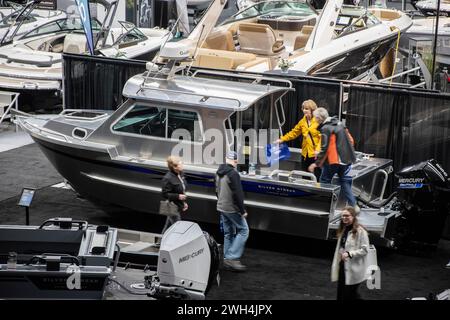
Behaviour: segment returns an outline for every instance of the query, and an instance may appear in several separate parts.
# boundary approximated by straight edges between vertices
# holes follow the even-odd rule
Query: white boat
[[[88,50],[86,37],[79,17],[71,17],[50,22],[24,34],[20,40],[15,40],[10,44],[1,47],[0,56],[0,89],[28,92],[42,91],[60,93],[62,86],[62,53],[87,54]],[[95,54],[110,57],[128,59],[152,59],[159,49],[162,43],[172,34],[166,29],[155,28],[141,29],[128,22],[120,22],[121,28],[110,28],[118,0],[98,0],[107,10],[104,20],[101,24],[96,19],[91,19],[95,45]]]
[[[36,5],[40,2],[36,1],[31,1],[22,6],[13,2],[7,2],[10,7],[0,7],[0,43],[4,43],[6,41],[12,40],[13,37],[18,38],[22,35],[27,33],[32,30],[50,22],[66,18],[67,16],[65,12],[60,10],[55,10],[35,9]],[[20,29],[15,27],[20,26]]]
[[[414,3],[414,6],[419,10],[425,15],[433,16],[437,14],[437,0],[422,0],[424,1],[419,1]],[[450,13],[450,1],[448,0],[440,0],[440,15],[444,15],[448,16]]]
[[[306,1],[264,1],[256,3],[240,11],[216,27],[214,26],[225,4],[218,0],[211,5],[207,15],[202,19],[186,40],[195,54],[194,66],[218,69],[229,69],[243,71],[277,73],[281,71],[278,63],[280,58],[286,59],[292,65],[288,73],[344,79],[354,79],[375,68],[404,31],[411,26],[412,20],[402,11],[380,8],[368,8],[343,5],[343,0],[328,0],[323,9],[319,12]]]

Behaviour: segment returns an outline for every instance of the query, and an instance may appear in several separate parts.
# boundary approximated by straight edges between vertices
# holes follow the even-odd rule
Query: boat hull
[[[397,36],[394,35],[383,40],[371,43],[355,49],[350,52],[346,52],[330,58],[325,61],[319,63],[308,71],[308,75],[321,77],[332,78],[347,80],[356,78],[367,72],[377,66],[397,40]]]
[[[167,170],[160,168],[152,168],[138,164],[122,163],[111,160],[110,156],[106,153],[78,149],[48,142],[33,135],[33,138],[46,156],[58,171],[72,186],[76,191],[87,198],[99,200],[143,212],[157,214],[161,197],[161,180]],[[251,229],[322,239],[327,239],[330,213],[335,209],[339,192],[339,187],[322,190],[313,190],[307,187],[290,188],[280,186],[276,187],[267,183],[258,185],[243,179],[243,183],[246,201],[246,208],[249,214],[247,221]],[[189,209],[182,219],[211,223],[219,223],[219,218],[216,208],[217,201],[214,191],[212,175],[185,172],[188,183],[188,199]],[[256,189],[263,189],[267,192],[252,192]]]

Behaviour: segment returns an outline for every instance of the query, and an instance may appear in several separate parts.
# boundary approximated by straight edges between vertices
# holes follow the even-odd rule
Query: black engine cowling
[[[398,199],[397,208],[402,214],[397,222],[397,239],[404,244],[413,242],[428,245],[436,245],[441,237],[446,220],[450,212],[450,177],[438,162],[433,159],[403,169],[396,175],[398,178]]]

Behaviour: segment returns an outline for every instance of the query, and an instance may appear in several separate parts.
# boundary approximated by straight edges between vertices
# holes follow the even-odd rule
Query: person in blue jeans
[[[229,152],[226,157],[226,163],[219,166],[216,175],[216,193],[218,198],[217,209],[221,216],[223,226],[224,238],[224,267],[229,270],[241,272],[247,270],[246,266],[242,264],[240,260],[243,254],[246,242],[249,236],[249,228],[246,219],[248,215],[244,206],[244,195],[239,174],[236,169],[238,162],[238,157],[236,152]]]
[[[313,172],[316,167],[322,167],[322,172],[320,178],[320,183],[331,183],[334,175],[337,174],[339,179],[339,183],[342,192],[349,205],[355,208],[358,213],[359,209],[356,204],[356,200],[352,192],[352,178],[349,174],[352,165],[356,160],[355,152],[353,147],[354,141],[347,128],[335,117],[330,117],[326,108],[318,108],[312,113],[319,124],[318,128],[321,133],[321,148],[314,163],[309,166],[308,171]]]

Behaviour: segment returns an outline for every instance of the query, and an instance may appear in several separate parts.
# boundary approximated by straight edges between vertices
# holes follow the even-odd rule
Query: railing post
[[[344,87],[342,81],[340,83],[339,100],[339,105],[338,116],[340,121],[342,121],[342,115],[343,99],[344,93],[343,95]]]

